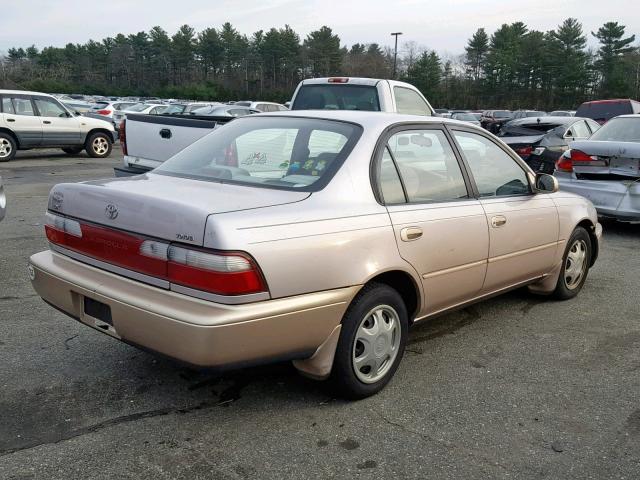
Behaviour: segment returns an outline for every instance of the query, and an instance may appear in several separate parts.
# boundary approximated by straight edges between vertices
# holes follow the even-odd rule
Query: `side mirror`
[[[559,188],[557,179],[552,175],[541,173],[537,173],[535,179],[535,188],[536,192],[545,193],[553,193],[557,192]]]

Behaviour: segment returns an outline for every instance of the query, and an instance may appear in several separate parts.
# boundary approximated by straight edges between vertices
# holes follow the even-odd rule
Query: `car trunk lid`
[[[274,206],[301,201],[308,197],[310,193],[235,185],[181,178],[150,173],[145,175],[72,184],[59,184],[52,189],[49,199],[49,210],[112,228],[166,240],[203,246],[206,221],[209,215]]]
[[[616,180],[623,181],[640,179],[640,143],[625,142],[591,141],[575,141],[570,144],[571,149],[580,151],[592,157],[593,161],[585,162],[573,162],[573,170],[577,178],[585,180]]]

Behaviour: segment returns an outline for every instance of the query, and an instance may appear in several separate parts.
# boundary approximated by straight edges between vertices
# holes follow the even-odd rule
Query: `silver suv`
[[[60,147],[67,154],[74,155],[85,149],[90,156],[98,158],[107,157],[111,152],[115,136],[114,127],[107,121],[83,116],[71,111],[52,96],[43,93],[7,90],[0,90],[0,162],[8,161],[15,157],[17,150],[37,148],[51,148]]]

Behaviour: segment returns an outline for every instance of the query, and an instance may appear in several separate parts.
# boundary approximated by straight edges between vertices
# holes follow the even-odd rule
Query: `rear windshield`
[[[373,111],[380,111],[377,88],[373,86],[341,84],[315,84],[301,86],[296,96],[291,110],[350,110]]]
[[[499,137],[505,137],[528,136],[539,135],[547,133],[547,132],[564,124],[558,123],[542,122],[540,123],[532,123],[511,125],[509,124],[504,125],[500,130],[498,134]]]
[[[172,104],[174,105],[169,105],[162,113],[166,115],[169,114],[179,114],[183,113],[185,109],[185,105],[179,104]]]
[[[476,121],[477,119],[474,115],[467,113],[455,113],[452,118],[457,120],[468,121]]]
[[[328,120],[293,117],[244,117],[214,131],[180,152],[154,170],[155,173],[211,181],[303,191],[315,191],[321,189],[330,179],[350,152],[362,133],[361,127],[348,123]]]
[[[592,135],[588,140],[601,141],[637,142],[640,142],[640,118],[614,118],[603,126]]]
[[[149,105],[142,103],[138,103],[136,104],[131,106],[126,109],[133,112],[138,112],[142,111],[148,107]]]
[[[585,103],[580,106],[576,112],[575,116],[590,118],[601,122],[605,122],[616,116],[633,113],[631,102],[627,101],[622,101],[620,102],[603,102]]]
[[[499,110],[494,112],[493,117],[495,118],[510,118],[512,115],[513,114],[509,111],[501,111]]]

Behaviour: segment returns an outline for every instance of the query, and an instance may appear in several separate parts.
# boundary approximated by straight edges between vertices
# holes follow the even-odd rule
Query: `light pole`
[[[395,37],[394,59],[393,66],[393,76],[394,80],[396,78],[397,68],[397,56],[398,40],[398,36],[403,34],[401,33],[403,32],[395,32],[390,34]]]

